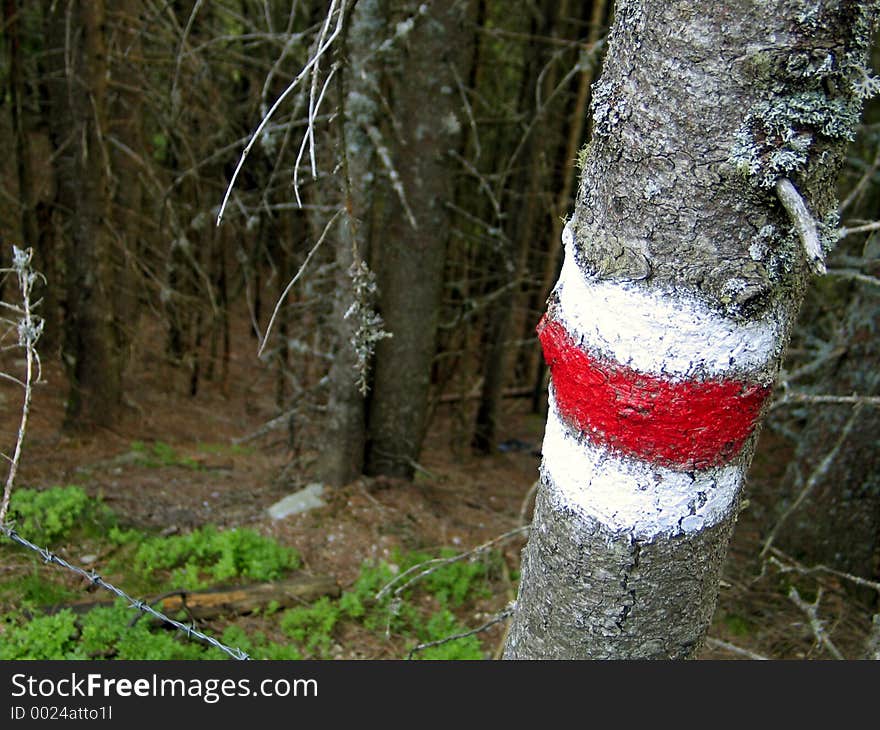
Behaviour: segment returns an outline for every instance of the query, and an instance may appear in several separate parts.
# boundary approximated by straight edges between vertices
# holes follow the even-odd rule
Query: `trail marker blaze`
[[[683,379],[661,374],[639,372],[627,366],[599,359],[576,343],[561,323],[545,316],[537,328],[552,378],[555,399],[561,419],[596,445],[603,445],[615,451],[662,466],[683,471],[704,469],[725,463],[737,455],[755,428],[763,404],[770,393],[770,386],[736,379]]]

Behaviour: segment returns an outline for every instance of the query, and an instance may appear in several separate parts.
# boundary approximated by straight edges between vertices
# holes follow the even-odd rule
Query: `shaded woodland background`
[[[312,478],[341,488],[364,475],[405,485],[421,472],[426,437],[441,428],[451,458],[478,457],[517,447],[503,419],[513,398],[520,413],[542,414],[547,381],[534,331],[561,262],[560,234],[577,186],[577,157],[589,137],[590,87],[600,70],[612,5],[601,0],[537,0],[533,2],[368,0],[345,3],[263,0],[3,0],[0,223],[4,267],[14,245],[33,247],[35,268],[43,273],[41,356],[66,374],[63,430],[97,440],[132,410],[144,330],[153,334],[151,354],[170,375],[149,386],[169,389],[182,409],[205,388],[227,393],[244,374],[230,363],[249,358],[275,403],[264,431],[285,436],[271,448],[285,450],[288,479]],[[880,247],[872,221],[880,216],[880,116],[871,103],[841,182],[843,238],[803,310],[759,452],[750,509],[758,526],[751,562],[774,556],[793,569],[834,574],[865,616],[876,613],[880,575],[880,425],[877,342]],[[220,226],[214,225],[228,184],[256,125],[338,25],[342,31],[268,123],[241,169]],[[276,304],[300,269],[302,274],[284,298],[260,356],[256,356]],[[17,421],[14,402],[5,401],[4,420]],[[11,302],[16,295],[8,281],[0,297]]]

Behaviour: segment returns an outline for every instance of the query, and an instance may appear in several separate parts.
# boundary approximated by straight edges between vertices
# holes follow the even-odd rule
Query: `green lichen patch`
[[[735,136],[735,142],[730,155],[731,161],[739,171],[760,187],[771,188],[780,177],[789,177],[805,168],[817,140],[853,141],[861,113],[861,104],[855,97],[847,95],[835,98],[818,91],[808,91],[785,96],[778,96],[756,103],[749,112],[745,122]]]
[[[764,90],[764,94],[750,108],[741,127],[737,130],[729,159],[749,182],[761,188],[772,188],[780,178],[806,173],[813,157],[824,155],[830,147],[852,141],[861,116],[863,101],[880,91],[880,82],[872,74],[867,64],[876,16],[874,3],[857,2],[827,5],[808,3],[796,15],[788,37],[796,39],[791,43],[751,48],[740,68],[750,87]],[[771,43],[777,43],[777,34],[770,34]]]

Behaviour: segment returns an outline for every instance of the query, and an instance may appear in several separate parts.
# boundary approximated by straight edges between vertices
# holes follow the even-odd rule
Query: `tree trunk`
[[[593,64],[586,66],[579,75],[577,95],[571,117],[562,165],[562,186],[551,211],[552,229],[550,241],[554,243],[560,239],[564,217],[570,207],[576,177],[575,172],[578,153],[583,144],[585,115],[591,87],[600,58],[596,58]],[[532,400],[532,413],[541,413],[546,374],[544,363],[537,354],[527,358],[525,381],[534,384]],[[594,49],[606,27],[607,0],[591,0],[590,22],[586,40],[588,50]],[[560,269],[561,250],[554,246],[544,260],[540,289],[538,294],[542,299],[546,298]]]
[[[505,658],[685,658],[699,650],[714,610],[719,579],[761,416],[812,267],[818,267],[815,237],[827,251],[834,242],[835,185],[844,150],[858,121],[862,100],[857,92],[873,23],[865,3],[829,2],[807,8],[795,0],[765,5],[746,2],[696,4],[679,0],[618,2],[603,73],[593,90],[593,134],[574,214],[562,233],[566,259],[539,332],[551,373],[552,389],[534,523],[524,555],[518,601],[505,652]],[[811,214],[797,212],[789,194],[792,181]]]
[[[26,81],[23,65],[22,40],[22,4],[16,0],[3,0],[3,13],[8,59],[8,88],[14,144],[18,190],[18,200],[20,207],[21,241],[15,243],[20,247],[36,247],[39,239],[39,231],[36,213],[33,168],[27,121],[25,117]],[[42,259],[41,252],[37,250],[38,255]]]
[[[114,61],[108,103],[108,133],[113,139],[108,145],[114,178],[112,188],[113,218],[112,273],[110,291],[113,313],[114,346],[120,371],[125,368],[132,339],[137,330],[141,298],[141,283],[136,264],[145,251],[143,211],[144,193],[141,177],[144,173],[137,158],[144,148],[143,120],[144,112],[140,76],[143,72],[143,52],[141,38],[145,28],[141,16],[143,0],[123,0],[113,4],[115,33]]]
[[[363,0],[354,7],[346,34],[344,54],[348,62],[340,95],[343,118],[340,128],[343,163],[345,214],[337,229],[335,287],[332,317],[336,330],[336,344],[328,377],[329,397],[324,438],[327,448],[321,450],[319,470],[325,482],[335,486],[349,483],[363,472],[366,438],[365,395],[358,386],[358,358],[354,346],[358,326],[352,310],[356,297],[352,276],[353,266],[369,256],[374,197],[374,174],[375,156],[367,130],[379,123],[378,103],[373,97],[380,72],[376,65],[376,48],[383,38],[371,30],[386,24],[379,0]],[[361,367],[370,367],[369,357],[365,357]]]
[[[60,344],[60,322],[57,248],[48,206],[43,200],[47,186],[39,180],[34,170],[37,158],[31,145],[31,134],[43,128],[38,111],[31,100],[38,96],[36,79],[30,78],[26,62],[28,55],[23,49],[34,44],[34,34],[39,32],[25,13],[23,0],[4,0],[3,8],[8,56],[9,97],[14,145],[20,209],[20,240],[15,241],[19,246],[33,248],[36,255],[34,261],[35,268],[45,277],[45,286],[38,282],[36,291],[40,304],[39,313],[45,325],[40,340],[40,350],[43,355],[56,355]],[[7,250],[0,252],[0,262],[6,261]]]
[[[493,453],[496,438],[499,412],[505,380],[510,374],[508,364],[508,340],[514,325],[514,309],[520,294],[520,285],[511,286],[524,272],[529,249],[534,237],[541,187],[547,180],[543,172],[547,149],[551,147],[552,134],[539,135],[536,130],[530,134],[525,146],[527,163],[521,166],[503,206],[510,211],[504,226],[506,236],[499,244],[494,269],[498,278],[495,285],[503,290],[490,308],[486,321],[486,344],[482,367],[483,373],[480,399],[477,411],[472,445],[476,451],[485,454]],[[547,61],[543,51],[547,46],[535,43],[528,53],[519,107],[527,116],[541,112],[531,107],[540,70]],[[545,3],[538,18],[533,18],[529,34],[537,38],[553,35],[561,17],[568,16],[568,1],[557,3]],[[542,98],[548,99],[557,85],[557,67],[554,63],[543,79]]]
[[[51,121],[58,188],[57,202],[63,207],[66,280],[63,358],[70,383],[66,420],[67,427],[107,425],[114,420],[121,397],[121,373],[113,336],[112,299],[109,292],[112,260],[108,222],[109,210],[109,152],[106,138],[107,59],[104,3],[94,1],[47,7],[46,17],[54,62],[49,89],[52,108]]]
[[[386,207],[383,235],[374,252],[379,289],[378,309],[392,337],[381,340],[376,347],[375,374],[368,420],[367,473],[412,478],[425,427],[432,360],[434,356],[437,318],[449,225],[446,203],[452,199],[452,181],[447,151],[454,148],[463,123],[456,114],[458,96],[450,64],[457,62],[462,8],[456,0],[442,0],[426,6],[412,0],[390,3],[389,26],[395,29],[395,53],[388,61],[390,107],[395,110],[394,123],[385,128],[381,142],[373,133],[374,145],[384,144],[393,169]]]

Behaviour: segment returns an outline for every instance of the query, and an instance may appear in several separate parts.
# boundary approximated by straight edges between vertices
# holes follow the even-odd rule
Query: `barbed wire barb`
[[[47,548],[36,545],[22,536],[9,524],[0,525],[0,533],[16,543],[40,555],[46,563],[55,564],[72,572],[89,581],[91,585],[97,586],[112,593],[126,602],[130,608],[151,616],[175,628],[189,638],[196,638],[222,651],[236,660],[247,660],[252,658],[239,648],[231,647],[190,625],[185,624],[170,617],[154,608],[144,601],[134,597],[107,581],[94,570],[86,570],[69,562],[52,552]]]

